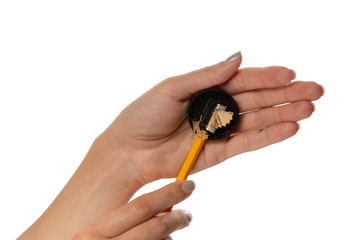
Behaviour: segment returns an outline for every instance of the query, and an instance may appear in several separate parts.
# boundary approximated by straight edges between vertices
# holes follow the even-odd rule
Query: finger
[[[228,139],[224,147],[224,151],[225,159],[229,158],[236,155],[246,152],[256,150],[267,146],[284,140],[296,134],[299,128],[298,124],[294,122],[286,122],[282,123],[268,127],[260,131],[256,130],[249,131],[242,133],[236,135]]]
[[[180,181],[178,182],[172,183],[156,191],[143,195],[139,197],[115,211],[98,224],[96,226],[97,231],[104,236],[109,238],[117,236],[142,223],[149,220],[155,215],[163,210],[168,208],[184,200],[191,195],[192,191],[195,189],[195,185],[193,181]]]
[[[172,240],[172,237],[170,236],[168,236],[162,239],[163,240]]]
[[[289,69],[284,67],[276,66],[269,66],[271,67],[257,68],[245,68],[241,69],[235,74],[226,82],[219,86],[221,88],[230,94],[233,94],[246,91],[257,89],[268,88],[272,88],[286,86],[291,80],[295,79],[295,71]]]
[[[174,77],[168,79],[163,82],[164,90],[178,100],[188,100],[191,96],[199,91],[222,84],[232,77],[237,71],[241,63],[242,59],[241,53],[239,52],[234,54],[230,61],[224,61],[217,64],[194,71],[186,74]]]
[[[233,96],[237,103],[238,103],[239,109],[243,112],[254,110],[277,105],[290,102],[295,102],[304,100],[313,101],[318,100],[324,93],[324,88],[320,85],[314,82],[294,82],[285,87],[258,90],[245,92],[240,94],[237,94]]]
[[[117,238],[115,238],[116,240],[129,239],[140,239],[155,240],[162,239],[177,230],[187,227],[192,219],[192,217],[190,213],[186,211],[182,210],[174,210],[169,212],[161,214],[152,218],[146,222],[135,227],[123,234]]]
[[[269,126],[277,124],[284,122],[296,122],[310,117],[315,109],[313,104],[309,101],[301,101],[277,107],[273,107],[267,108],[252,112],[241,115],[238,125],[234,132],[235,134],[240,132],[244,132],[250,130],[258,130],[263,128]]]

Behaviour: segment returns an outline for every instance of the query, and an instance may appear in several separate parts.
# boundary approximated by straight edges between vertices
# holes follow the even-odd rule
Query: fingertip
[[[300,119],[305,119],[310,117],[315,110],[315,106],[313,102],[309,101],[303,101],[295,103],[297,107],[297,112]]]
[[[321,89],[321,96],[324,96],[325,94],[325,89],[323,85],[319,85]]]
[[[228,57],[225,61],[226,62],[238,61],[242,61],[242,55],[241,51],[239,51],[235,53]]]
[[[324,94],[324,87],[315,82],[301,82],[301,83],[303,86],[303,91],[304,95],[308,100],[312,100],[314,101],[320,99]]]
[[[178,219],[178,224],[182,226],[183,227],[187,227],[193,219],[193,217],[191,213],[187,210],[181,209],[175,209],[177,210],[172,210],[167,217],[171,218],[171,216],[176,216],[177,221]]]
[[[271,143],[276,143],[284,140],[289,138],[293,136],[298,132],[299,128],[299,126],[297,122],[285,122],[271,127],[266,130],[271,132]]]
[[[280,84],[282,84],[286,85],[290,83],[290,82],[296,78],[296,74],[295,70],[286,68],[287,67],[281,67],[281,74],[278,75],[278,79]]]
[[[289,135],[286,137],[291,137],[295,135],[299,130],[300,128],[300,124],[297,122],[289,122],[285,128],[285,132]]]
[[[293,80],[296,78],[296,74],[295,70],[292,69],[288,69],[290,70],[289,74],[292,81]]]
[[[181,187],[183,191],[183,192],[187,194],[192,193],[196,186],[194,182],[195,181],[189,180],[191,181],[184,181],[181,186]]]
[[[320,85],[316,83],[315,82],[315,86],[313,88],[313,92],[314,100],[318,100],[319,99],[323,96],[324,96],[325,92],[325,90],[324,86]]]
[[[168,78],[167,83],[167,90],[177,98],[182,100],[190,98],[194,94],[202,90],[220,85],[224,83],[230,79],[238,70],[242,61],[241,53],[237,53],[237,54],[227,61],[221,61],[216,64],[193,71],[185,74],[174,77]]]
[[[191,222],[193,218],[192,214],[188,211],[186,210],[182,210],[187,218],[188,221]]]

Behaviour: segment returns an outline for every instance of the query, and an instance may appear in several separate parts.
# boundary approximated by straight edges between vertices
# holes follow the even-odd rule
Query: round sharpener
[[[236,128],[239,118],[239,110],[236,101],[226,92],[222,90],[213,88],[204,90],[196,94],[191,100],[188,109],[188,120],[191,127],[193,130],[193,122],[200,122],[200,130],[206,131],[209,134],[208,139],[213,140],[221,139],[230,135],[232,131]],[[226,126],[215,129],[209,129],[208,126],[209,121],[213,113],[217,109],[233,112],[233,117],[229,124],[226,125]]]

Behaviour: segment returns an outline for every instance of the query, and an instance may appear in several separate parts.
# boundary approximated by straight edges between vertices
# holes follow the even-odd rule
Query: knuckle
[[[167,192],[167,196],[166,196],[170,203],[171,202],[173,204],[177,203],[179,201],[179,197],[177,192],[175,188],[174,187],[169,191]]]
[[[153,220],[149,222],[149,228],[150,232],[155,234],[158,235],[166,235],[168,232],[168,227],[163,218],[159,217],[156,217],[152,219]]]
[[[278,119],[278,121],[282,122],[286,121],[286,119],[284,115],[284,108],[278,107],[276,108],[274,108],[273,111],[274,117]]]
[[[167,88],[172,86],[174,84],[175,80],[175,78],[174,77],[170,77],[166,79],[165,79],[159,83],[159,86],[162,88],[168,89]]]
[[[253,100],[255,104],[256,108],[260,109],[261,108],[265,106],[265,101],[266,103],[265,97],[263,93],[264,92],[259,91],[255,91],[253,95]]]
[[[251,150],[251,145],[250,140],[248,135],[245,135],[242,139],[241,145],[244,150],[245,152],[246,150],[246,152]]]
[[[145,217],[150,215],[151,213],[151,207],[146,199],[140,198],[137,199],[131,202],[130,207],[130,209],[131,213]]]
[[[208,78],[209,82],[214,86],[219,85],[221,82],[222,78],[219,78],[219,76],[221,73],[221,71],[223,68],[224,63],[219,63],[219,64],[211,66],[206,66],[208,67],[203,68],[204,72]]]
[[[176,93],[177,91],[181,85],[181,82],[177,80],[179,78],[175,77],[171,77],[169,78],[168,78],[159,83],[156,87],[157,87],[158,93],[161,96],[165,96],[176,99],[176,95],[174,95],[175,91]]]

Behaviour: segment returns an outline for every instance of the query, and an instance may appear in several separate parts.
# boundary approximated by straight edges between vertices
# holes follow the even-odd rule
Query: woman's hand
[[[107,215],[107,216],[88,227],[73,238],[75,240],[105,240],[109,239],[124,240],[136,239],[151,240],[172,239],[168,236],[173,232],[188,226],[193,217],[189,212],[181,210],[173,210],[169,212],[158,214],[159,212],[184,200],[190,196],[195,187],[194,181],[182,181],[170,184],[159,190],[141,196],[125,205],[124,205]]]
[[[123,226],[121,217],[127,207],[132,205],[127,203],[138,189],[147,183],[162,178],[168,178],[176,176],[192,144],[195,135],[188,124],[186,113],[189,102],[194,94],[206,88],[215,87],[223,89],[232,95],[238,104],[241,114],[238,126],[231,136],[221,140],[207,141],[194,167],[193,172],[205,169],[243,152],[255,150],[286,139],[294,135],[298,130],[297,122],[310,116],[314,110],[313,101],[320,98],[324,91],[321,86],[313,82],[291,82],[295,77],[295,72],[284,67],[249,68],[239,69],[242,59],[241,54],[237,53],[230,60],[183,75],[166,79],[154,87],[123,110],[111,125],[96,140],[78,169],[56,199],[37,221],[18,238],[20,239],[69,239],[86,226],[114,211],[114,219],[108,221]],[[134,222],[132,216],[128,216],[128,222],[133,222],[125,230],[120,228],[111,235],[103,234],[102,229],[111,228],[110,224],[106,225],[100,223],[85,231],[82,236],[89,234],[102,234],[105,238],[119,236],[119,240],[125,234],[135,233],[135,229],[142,229],[161,219],[174,219],[182,212],[177,212],[154,217],[156,213],[174,204],[175,201],[165,203],[160,201],[148,215]],[[163,192],[166,199],[175,198],[164,189],[152,195],[160,199]],[[175,225],[168,228],[170,232],[183,225]],[[163,235],[153,239],[159,239],[167,234]],[[96,226],[106,226],[100,229]],[[98,229],[94,233],[91,229]]]
[[[238,126],[232,136],[216,141],[207,141],[194,167],[193,172],[199,171],[212,166],[240,153],[255,150],[286,139],[294,135],[299,129],[297,122],[310,116],[315,109],[311,101],[319,99],[323,94],[323,88],[318,84],[311,82],[291,82],[295,77],[295,72],[284,67],[246,68],[238,70],[242,60],[241,54],[239,53],[231,57],[231,61],[227,61],[183,75],[170,78],[160,83],[131,104],[122,112],[100,138],[104,146],[113,146],[111,152],[122,151],[126,152],[128,161],[136,173],[137,178],[144,184],[157,179],[175,177],[181,166],[194,139],[194,135],[187,121],[186,111],[191,97],[196,93],[204,89],[212,87],[218,87],[233,95],[242,113]]]

